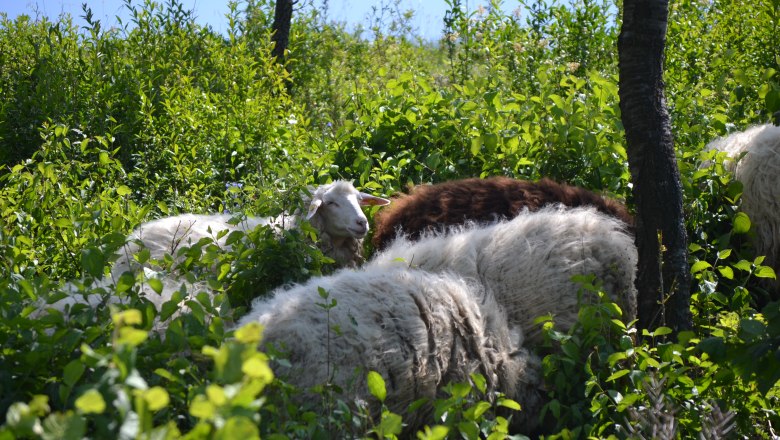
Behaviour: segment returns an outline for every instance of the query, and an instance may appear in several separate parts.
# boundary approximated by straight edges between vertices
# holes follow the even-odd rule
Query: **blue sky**
[[[96,18],[106,26],[116,24],[115,16],[120,15],[126,21],[127,16],[122,0],[0,0],[0,12],[6,12],[11,19],[20,14],[26,14],[35,17],[37,13],[55,20],[61,13],[70,13],[78,24],[82,24],[83,20],[79,18],[82,14],[81,3],[87,3]],[[402,10],[412,9],[416,12],[413,24],[418,29],[418,34],[427,39],[436,39],[441,35],[443,17],[448,5],[444,0],[401,0]],[[328,0],[328,18],[332,21],[346,22],[350,28],[360,24],[368,28],[371,7],[382,5],[383,0]],[[199,24],[209,25],[215,30],[220,32],[227,29],[227,21],[224,17],[228,10],[228,0],[179,0],[182,5],[195,11]],[[476,9],[480,4],[487,5],[490,0],[464,0],[470,10]],[[518,1],[505,0],[503,9],[510,11],[518,6]],[[144,0],[133,0],[133,4],[142,4]],[[323,0],[315,0],[315,5],[320,6]],[[389,0],[384,0],[385,5],[392,2]],[[157,0],[159,4],[166,0]]]

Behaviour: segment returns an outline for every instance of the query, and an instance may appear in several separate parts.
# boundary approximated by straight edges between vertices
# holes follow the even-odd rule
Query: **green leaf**
[[[464,383],[454,383],[451,387],[451,393],[453,397],[458,398],[465,398],[470,393],[472,388],[471,385]]]
[[[210,384],[206,389],[206,394],[210,402],[211,402],[216,406],[223,406],[228,402],[228,398],[225,391],[223,387],[215,384]]]
[[[624,369],[616,372],[609,376],[606,380],[607,382],[614,381],[630,373],[630,370]]]
[[[381,402],[384,402],[386,398],[386,390],[385,383],[381,375],[374,371],[369,371],[367,376],[367,380],[369,392]]]
[[[119,185],[121,186],[117,187],[116,191],[119,196],[124,196],[128,195],[132,193],[132,191],[128,186],[124,185]]]
[[[59,218],[55,220],[54,225],[60,228],[68,228],[72,227],[72,223],[70,219],[68,218]]]
[[[504,407],[514,410],[519,411],[521,410],[521,405],[517,402],[511,399],[505,398],[500,398],[498,401],[497,405]]]
[[[740,212],[735,215],[733,222],[733,226],[732,229],[735,234],[742,234],[746,233],[750,230],[751,222],[748,216],[744,212]]]
[[[449,427],[441,425],[436,425],[431,428],[431,427],[426,426],[422,432],[418,433],[417,437],[421,440],[445,440],[449,432]]]
[[[120,327],[128,325],[137,325],[141,324],[143,319],[142,315],[140,311],[135,309],[129,309],[112,314],[112,321],[116,327]]]
[[[562,97],[556,94],[551,94],[549,97],[554,104],[559,108],[563,110],[564,108],[565,110],[566,105]]]
[[[154,373],[172,382],[176,382],[178,378],[168,371],[161,368],[159,368],[154,370]]]
[[[754,273],[755,276],[761,278],[766,278],[777,279],[776,274],[773,268],[768,266],[760,266]]]
[[[82,250],[81,255],[81,265],[88,274],[95,278],[100,278],[103,276],[103,272],[106,262],[102,252],[93,248],[87,248]]]
[[[752,339],[765,333],[766,327],[762,322],[752,319],[741,319],[740,322],[740,336],[744,339]]]
[[[29,298],[35,300],[36,296],[34,292],[34,288],[32,284],[29,280],[24,279],[20,279],[18,282],[19,286]]]
[[[481,140],[482,144],[486,147],[489,152],[494,152],[498,145],[498,136],[494,133],[486,133],[481,136]]]
[[[479,439],[479,425],[475,422],[470,419],[461,422],[457,424],[458,430],[463,438],[470,440],[474,440]]]
[[[261,354],[256,354],[256,355],[244,361],[242,365],[242,372],[247,375],[256,379],[260,379],[262,383],[268,384],[272,382],[274,377],[273,373],[268,364],[268,362]]]
[[[702,260],[696,262],[692,265],[690,270],[692,274],[694,274],[711,267],[711,264],[706,261]]]
[[[752,267],[751,263],[745,260],[741,260],[733,265],[736,268],[745,272],[750,272],[752,271]]]
[[[646,363],[648,365],[653,368],[658,368],[660,367],[660,363],[655,359],[651,357],[644,357],[642,361]]]
[[[143,343],[148,337],[148,332],[146,331],[130,327],[123,327],[119,328],[117,340],[115,341],[117,345],[128,345],[134,347],[136,347]]]
[[[480,136],[475,136],[477,137],[472,137],[471,142],[470,151],[472,156],[477,156],[479,153],[481,149],[482,145],[482,140]]]
[[[478,373],[472,373],[470,376],[474,384],[481,393],[485,393],[487,388],[487,385],[486,380],[484,376]]]
[[[129,272],[125,272],[121,274],[116,284],[116,293],[122,293],[130,290],[135,283],[135,278],[133,274]]]
[[[617,362],[624,360],[628,358],[627,354],[624,352],[616,352],[608,356],[607,360],[610,366],[614,366]]]
[[[385,438],[397,435],[401,433],[403,425],[403,421],[401,416],[393,413],[386,413],[382,415],[382,419],[377,429],[380,434],[380,438]]]
[[[246,344],[252,344],[256,345],[261,341],[262,337],[263,326],[257,322],[252,322],[247,324],[236,330],[235,334],[235,338],[240,342]]]
[[[69,387],[73,387],[78,380],[80,379],[86,368],[82,362],[82,361],[77,359],[72,361],[66,365],[64,369],[63,376],[63,383]]]
[[[476,421],[488,410],[490,409],[490,405],[488,402],[480,401],[473,406],[468,409],[464,412],[464,416],[469,420]]]
[[[715,337],[710,337],[703,340],[698,344],[698,348],[710,355],[713,359],[717,361],[721,360],[725,357],[726,353],[726,346],[723,339]]]
[[[163,289],[163,284],[160,279],[156,278],[147,278],[147,283],[157,294],[161,294],[161,293]]]
[[[210,419],[214,416],[216,411],[216,407],[203,395],[197,395],[193,400],[190,406],[190,414],[195,417],[201,419]]]
[[[106,404],[100,392],[94,389],[90,389],[80,396],[75,402],[76,409],[82,413],[87,414],[100,414],[104,412],[106,407]]]
[[[250,418],[243,416],[233,416],[228,419],[223,426],[219,429],[214,437],[215,440],[256,439],[260,439],[260,434],[257,426]]]
[[[153,412],[159,411],[167,406],[170,402],[170,398],[168,393],[163,387],[155,386],[148,390],[144,391],[143,397],[147,404],[149,409]]]
[[[624,396],[623,395],[617,406],[617,411],[622,412],[627,408],[633,406],[636,401],[640,399],[640,395],[636,394],[629,394]]]
[[[734,272],[732,268],[728,266],[718,266],[717,268],[719,272],[724,278],[729,279],[729,280],[734,279]]]
[[[163,304],[159,314],[159,319],[163,321],[168,319],[175,313],[181,310],[179,304],[185,295],[179,290],[177,290],[171,295],[171,299]]]

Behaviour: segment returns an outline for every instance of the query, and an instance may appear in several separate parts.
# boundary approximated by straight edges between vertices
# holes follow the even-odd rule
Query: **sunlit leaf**
[[[369,392],[381,402],[384,402],[387,394],[385,386],[385,382],[380,374],[374,371],[369,371],[367,376],[367,380]]]
[[[106,408],[106,404],[100,392],[94,389],[89,389],[78,398],[75,400],[75,406],[81,413],[90,414],[100,414],[104,412]]]

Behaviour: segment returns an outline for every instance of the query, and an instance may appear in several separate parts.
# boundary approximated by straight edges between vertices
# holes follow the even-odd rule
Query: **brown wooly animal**
[[[561,204],[567,207],[593,206],[598,210],[621,220],[629,226],[629,230],[633,232],[634,219],[623,204],[583,188],[562,184],[546,178],[535,182],[498,176],[484,179],[472,178],[451,181],[430,185],[421,185],[414,188],[409,195],[404,195],[394,198],[392,205],[375,215],[375,231],[372,242],[377,250],[385,249],[399,234],[414,241],[426,233],[442,231],[452,226],[470,222],[484,223],[515,217],[525,209],[535,211],[545,206]]]

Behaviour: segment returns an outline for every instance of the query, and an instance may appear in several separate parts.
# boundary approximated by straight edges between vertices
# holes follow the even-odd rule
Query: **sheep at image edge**
[[[362,253],[362,241],[369,229],[367,219],[360,206],[383,206],[391,203],[387,199],[360,192],[348,181],[337,181],[330,184],[322,185],[312,191],[305,218],[319,233],[318,246],[323,254],[335,260],[338,266],[356,267],[364,261]],[[149,250],[152,259],[161,259],[166,253],[175,256],[179,248],[192,245],[204,238],[216,237],[218,232],[225,230],[232,231],[249,231],[260,225],[278,225],[285,229],[297,228],[301,218],[297,215],[286,214],[273,218],[249,217],[237,224],[230,224],[232,215],[226,214],[207,215],[191,214],[163,218],[144,223],[131,233],[128,244],[121,250],[121,254],[112,271],[115,277],[132,268],[133,257],[142,247]],[[227,237],[226,234],[218,243],[223,244]]]
[[[532,430],[536,425],[543,402],[541,360],[522,347],[522,333],[517,327],[509,328],[502,308],[479,286],[448,273],[436,274],[408,269],[375,268],[371,270],[342,270],[330,276],[314,278],[303,284],[277,289],[271,296],[256,299],[249,312],[237,324],[236,328],[255,322],[264,325],[262,347],[272,344],[283,352],[290,366],[272,365],[278,376],[304,390],[319,384],[334,383],[343,390],[345,402],[354,405],[358,400],[366,403],[372,415],[379,416],[380,403],[368,393],[366,381],[367,371],[376,371],[384,378],[387,390],[386,403],[391,410],[403,416],[409,433],[421,428],[425,422],[433,423],[430,404],[408,415],[405,411],[410,404],[421,398],[432,400],[441,397],[440,388],[448,383],[468,381],[471,373],[480,373],[486,378],[488,397],[498,390],[519,403],[523,410],[512,415],[513,427],[523,432]],[[301,401],[317,402],[310,393],[305,393]],[[328,311],[318,304],[333,302],[337,304]],[[329,295],[326,300],[320,296],[319,289],[324,289]]]
[[[707,145],[706,149],[726,152],[730,159],[725,162],[726,167],[743,186],[741,209],[750,218],[754,232],[752,239],[756,254],[767,256],[763,264],[773,268],[776,273],[780,273],[780,127],[769,124],[764,124],[714,140]],[[775,280],[775,290],[780,291],[780,284]],[[744,157],[738,158],[744,153]]]
[[[593,206],[600,211],[616,217],[633,228],[634,219],[624,205],[616,200],[607,198],[586,189],[563,184],[544,178],[537,182],[501,177],[493,177],[485,179],[473,178],[449,181],[431,185],[421,185],[414,187],[409,195],[394,197],[392,206],[377,213],[375,217],[375,230],[372,242],[376,249],[384,249],[400,234],[414,241],[427,232],[440,231],[454,225],[459,225],[469,221],[483,223],[512,218],[523,212],[535,211],[545,206],[560,204],[570,207]]]
[[[507,222],[453,228],[444,234],[423,236],[417,243],[400,236],[392,245],[369,260],[364,267],[374,270],[381,268],[410,267],[436,272],[451,271],[472,282],[481,283],[487,291],[492,293],[500,305],[505,308],[510,325],[520,325],[528,343],[534,345],[541,343],[541,328],[532,322],[539,316],[550,314],[559,329],[566,331],[576,322],[580,303],[595,301],[591,292],[581,292],[581,285],[571,279],[576,275],[595,275],[603,291],[622,309],[624,321],[636,319],[637,297],[634,283],[638,258],[633,236],[627,232],[627,225],[615,217],[601,213],[592,208],[577,208],[547,207],[536,212],[524,213]]]

